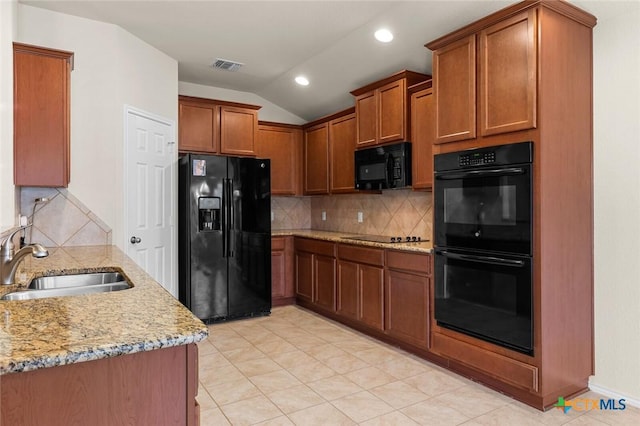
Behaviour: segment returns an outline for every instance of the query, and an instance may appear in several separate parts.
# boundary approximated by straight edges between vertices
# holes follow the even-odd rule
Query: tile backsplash
[[[415,235],[424,238],[431,238],[432,228],[432,193],[407,190],[389,190],[379,194],[352,194],[328,196],[302,197],[271,197],[272,230],[303,229],[312,229],[352,233],[397,236]],[[20,211],[33,225],[32,230],[25,231],[26,242],[37,242],[49,247],[66,246],[112,244],[112,230],[76,198],[64,188],[38,188],[22,187],[20,193]],[[35,204],[35,198],[49,198],[48,202]],[[358,212],[362,212],[362,222],[358,223]],[[322,220],[322,212],[326,212],[326,220]]]
[[[432,229],[432,192],[416,192],[409,190],[389,190],[379,194],[355,194],[308,197],[272,197],[272,211],[274,215],[272,226],[273,230],[294,229],[313,229],[331,231],[392,236],[402,236],[413,235],[431,239]],[[362,212],[362,222],[358,223],[358,212]],[[322,220],[322,212],[326,212],[326,220]]]
[[[272,220],[271,225],[273,230],[302,229],[310,229],[311,225],[311,198],[307,197],[282,197],[274,196],[271,200],[271,206]]]
[[[25,231],[25,243],[37,242],[47,247],[68,246],[103,245],[112,245],[112,230],[76,198],[66,188],[46,188],[22,187],[20,191],[20,214],[28,217],[28,222],[33,224],[32,228]],[[35,203],[36,198],[49,198],[46,202]]]

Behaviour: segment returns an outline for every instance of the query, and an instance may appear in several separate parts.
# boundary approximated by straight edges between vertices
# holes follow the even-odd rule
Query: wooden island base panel
[[[46,425],[50,426],[91,425],[197,425],[199,407],[194,403],[198,388],[197,369],[197,345],[187,345],[50,368],[46,368],[28,372],[0,376],[1,425]]]

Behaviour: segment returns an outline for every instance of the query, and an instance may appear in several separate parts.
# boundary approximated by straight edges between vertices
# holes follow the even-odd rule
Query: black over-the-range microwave
[[[356,189],[365,190],[374,190],[403,188],[411,185],[411,142],[402,142],[395,144],[387,145],[359,150],[355,150],[355,185]]]

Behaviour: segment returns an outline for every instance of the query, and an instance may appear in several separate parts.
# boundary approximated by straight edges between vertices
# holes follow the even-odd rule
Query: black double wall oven
[[[435,300],[435,318],[439,326],[479,338],[529,355],[533,354],[532,276],[533,184],[532,173],[533,155],[531,142],[518,143],[436,155],[434,160],[435,178],[434,190]]]

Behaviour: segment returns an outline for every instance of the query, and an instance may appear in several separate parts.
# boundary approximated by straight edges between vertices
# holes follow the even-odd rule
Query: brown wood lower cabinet
[[[0,377],[1,416],[0,424],[17,426],[26,425],[105,425],[127,424],[144,425],[196,425],[198,413],[196,400],[198,381],[197,348],[195,344],[180,346],[98,360],[36,370],[28,372],[8,374]]]
[[[314,303],[331,311],[335,311],[335,290],[336,288],[335,281],[336,262],[335,257],[319,254],[315,254],[313,263],[314,273],[315,294],[313,299]]]
[[[336,274],[335,244],[330,242],[301,238],[295,238],[295,261],[296,295],[299,299],[313,304],[326,311],[335,312]]]
[[[427,357],[429,344],[431,258],[429,254],[375,248],[349,244],[333,243],[305,238],[295,238],[295,252],[296,300],[299,304],[379,338]]]
[[[422,348],[428,348],[429,338],[430,307],[429,300],[430,272],[431,260],[430,256],[413,253],[393,251],[387,251],[387,259],[385,311],[386,315],[385,322],[385,329],[386,333],[401,340]]]
[[[344,316],[361,322],[378,330],[384,330],[384,250],[338,244],[337,251],[338,255],[337,272],[337,313]]]
[[[272,240],[272,306],[279,306],[291,304],[295,302],[294,280],[293,276],[294,270],[293,245],[293,237],[289,236],[273,237]]]

